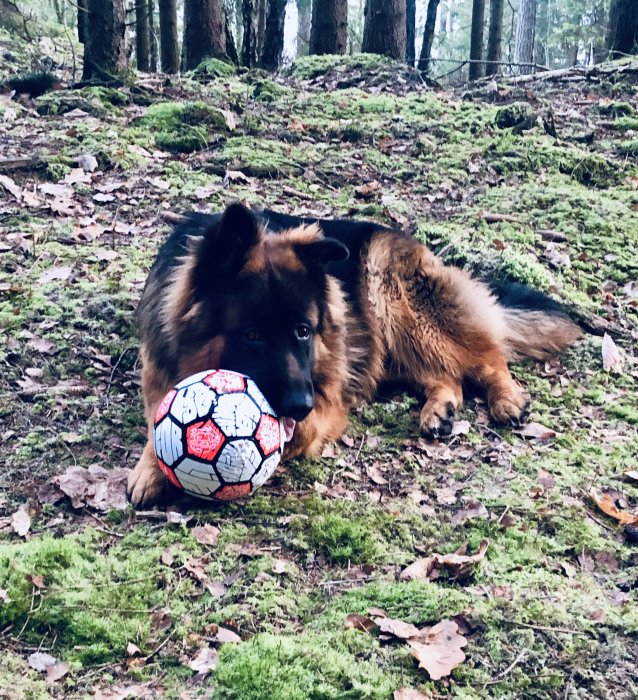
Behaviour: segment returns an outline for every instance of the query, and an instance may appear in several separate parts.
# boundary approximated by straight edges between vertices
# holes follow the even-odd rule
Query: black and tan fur
[[[165,392],[180,379],[203,369],[223,367],[252,375],[278,413],[300,419],[284,456],[318,455],[326,442],[339,438],[346,426],[349,409],[360,401],[372,399],[381,381],[403,381],[426,398],[420,414],[420,430],[430,438],[450,434],[454,416],[463,399],[462,382],[470,380],[484,390],[492,418],[499,423],[515,423],[526,417],[527,398],[509,373],[508,362],[525,357],[541,359],[562,351],[579,337],[579,329],[549,298],[522,287],[497,296],[490,286],[456,267],[447,266],[415,238],[365,222],[304,220],[267,211],[255,215],[240,205],[231,205],[222,216],[193,215],[177,228],[161,250],[149,276],[139,310],[142,341],[142,387],[150,439],[129,481],[129,494],[135,505],[147,505],[164,497],[167,486],[162,472],[157,468],[152,443],[153,415]]]

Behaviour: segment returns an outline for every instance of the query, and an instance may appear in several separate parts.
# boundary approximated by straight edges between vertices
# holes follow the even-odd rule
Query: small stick
[[[498,683],[505,677],[525,658],[528,653],[528,649],[523,649],[509,666],[505,670],[501,672],[493,679],[485,683],[485,686],[493,685]]]

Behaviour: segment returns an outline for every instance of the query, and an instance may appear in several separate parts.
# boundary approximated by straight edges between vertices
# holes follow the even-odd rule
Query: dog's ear
[[[332,238],[326,238],[308,243],[298,244],[295,247],[295,251],[299,258],[307,265],[318,265],[323,267],[332,262],[340,262],[346,260],[349,256],[349,250],[344,244],[337,240]]]
[[[195,277],[194,281],[196,288],[203,288],[212,286],[216,280],[222,280],[235,275],[239,272],[247,260],[250,250],[260,242],[260,230],[258,222],[253,212],[239,202],[229,205],[221,217],[205,230],[202,241],[197,253],[197,261],[194,272]]]

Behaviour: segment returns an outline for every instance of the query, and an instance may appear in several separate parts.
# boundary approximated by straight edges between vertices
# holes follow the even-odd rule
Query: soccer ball
[[[247,495],[264,484],[273,473],[280,461],[286,436],[284,427],[253,380],[241,374],[225,370],[209,370],[188,377],[168,392],[158,407],[155,418],[154,444],[159,466],[173,485],[196,497],[207,499],[230,500]]]

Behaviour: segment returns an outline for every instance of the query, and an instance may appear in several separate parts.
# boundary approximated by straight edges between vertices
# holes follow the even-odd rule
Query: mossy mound
[[[303,80],[309,80],[324,75],[329,72],[340,73],[345,73],[349,71],[375,71],[381,68],[398,67],[398,62],[383,56],[375,54],[359,54],[351,56],[325,54],[327,55],[314,55],[303,57],[295,61],[288,71],[291,76]]]
[[[63,90],[45,94],[36,99],[36,109],[40,115],[63,115],[77,109],[99,118],[105,116],[115,107],[120,107],[128,104],[129,100],[122,92],[112,88],[100,87],[91,87],[78,90]]]
[[[253,97],[259,101],[269,103],[285,96],[289,96],[293,94],[289,89],[269,79],[259,79],[254,83],[253,92]]]
[[[203,61],[192,71],[192,75],[199,79],[225,77],[235,76],[236,70],[235,66],[230,61],[226,61],[218,58],[208,58]]]

